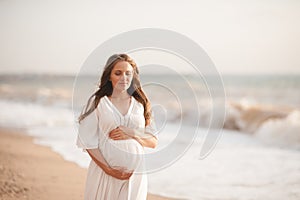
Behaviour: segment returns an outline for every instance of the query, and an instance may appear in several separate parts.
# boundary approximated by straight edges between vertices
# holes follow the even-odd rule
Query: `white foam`
[[[0,118],[0,126],[17,127],[27,127],[42,126],[51,127],[65,125],[70,125],[74,123],[74,119],[73,114],[71,110],[67,108],[51,106],[37,104],[28,102],[20,102],[4,100],[0,100],[0,111],[1,109]]]
[[[300,154],[296,151],[273,148],[263,144],[250,135],[237,133],[239,132],[224,131],[222,138],[210,155],[203,160],[199,160],[200,145],[203,139],[201,136],[181,159],[169,167],[155,173],[149,175],[149,190],[154,193],[178,198],[191,199],[241,199],[245,200],[256,199],[276,200],[289,198],[290,199],[299,199],[300,195],[299,187],[300,183],[300,173],[299,169],[300,163]],[[201,133],[206,130],[200,130]]]
[[[263,123],[260,127],[255,133],[256,136],[265,142],[269,144],[277,145],[278,146],[292,148],[300,149],[300,111],[297,110],[292,112],[285,118],[281,119],[271,119]]]

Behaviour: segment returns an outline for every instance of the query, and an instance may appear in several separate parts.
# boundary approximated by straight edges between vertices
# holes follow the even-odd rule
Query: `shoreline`
[[[46,200],[55,199],[59,200],[68,199],[78,200],[83,198],[87,169],[81,168],[75,163],[64,160],[62,156],[54,152],[48,147],[36,144],[33,141],[34,137],[26,135],[24,129],[17,129],[0,127],[0,157],[1,161],[0,168],[0,199],[4,199],[8,200],[17,199],[21,200],[34,199]],[[147,200],[170,200],[171,198],[162,197],[157,195],[149,194],[148,193]]]

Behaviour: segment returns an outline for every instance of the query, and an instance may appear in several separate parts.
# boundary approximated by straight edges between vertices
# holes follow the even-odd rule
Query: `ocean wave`
[[[276,145],[277,146],[286,147],[290,147],[298,149],[300,149],[300,110],[296,110],[289,113],[289,115],[284,118],[276,119],[270,119],[264,122],[255,132],[255,136],[267,143]]]
[[[58,101],[59,100],[63,101],[70,100],[72,95],[72,91],[70,89],[62,88],[52,88],[44,87],[38,86],[40,87],[35,87],[17,86],[9,84],[1,84],[0,87],[0,94],[2,99],[13,100],[17,100],[21,99],[22,101],[35,102],[47,104],[49,105],[54,103]]]
[[[281,119],[285,118],[295,109],[287,106],[269,105],[254,103],[234,102],[230,102],[226,104],[226,117],[224,123],[224,127],[222,128],[237,130],[248,133],[253,133],[265,122],[270,119]]]
[[[26,128],[38,126],[54,127],[57,126],[71,125],[74,124],[74,117],[72,112],[69,108],[65,108],[60,106],[49,106],[40,104],[25,102],[20,102],[4,100],[0,100],[0,107],[1,111],[0,118],[0,125],[4,127],[11,127]]]
[[[255,103],[235,102],[230,102],[226,104],[226,117],[224,123],[224,129],[236,130],[243,133],[248,133],[252,134],[257,138],[269,144],[272,144],[280,147],[284,147],[300,149],[300,110],[292,107],[285,106],[267,105]]]

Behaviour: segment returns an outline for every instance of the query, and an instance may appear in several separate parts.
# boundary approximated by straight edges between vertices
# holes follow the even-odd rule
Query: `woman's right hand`
[[[134,173],[132,172],[125,171],[125,168],[121,167],[106,167],[108,168],[104,170],[106,174],[107,174],[115,178],[122,180],[128,180],[131,176]]]
[[[123,140],[132,139],[132,137],[128,134],[122,129],[121,129],[118,127],[114,129],[109,132],[109,134],[108,134],[111,139],[116,140]]]

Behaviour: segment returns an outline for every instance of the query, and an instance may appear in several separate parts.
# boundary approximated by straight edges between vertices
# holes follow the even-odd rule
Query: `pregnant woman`
[[[154,122],[151,116],[151,109],[149,101],[142,89],[139,78],[139,72],[136,64],[127,54],[114,54],[108,59],[103,72],[99,88],[89,99],[85,108],[79,117],[79,126],[77,142],[77,146],[81,148],[90,155],[91,161],[88,169],[84,199],[89,200],[145,200],[147,195],[147,179],[146,174],[137,172],[142,172],[144,163],[143,158],[144,151],[143,147],[155,148],[157,144],[157,139],[155,135],[156,129]]]

